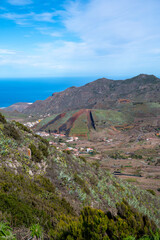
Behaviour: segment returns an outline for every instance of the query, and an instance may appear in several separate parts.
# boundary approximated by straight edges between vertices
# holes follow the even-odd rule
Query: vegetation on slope
[[[111,126],[116,125],[120,125],[129,123],[134,120],[132,116],[131,118],[128,114],[114,110],[94,110],[96,109],[90,110],[86,109],[84,110],[80,110],[74,111],[70,111],[56,116],[55,114],[43,120],[36,126],[36,130],[40,130],[41,131],[43,130],[53,132],[63,132],[69,134],[67,135],[87,136],[89,133],[91,129],[98,130],[102,129],[102,128]],[[92,119],[91,117],[90,113],[91,115],[92,113]],[[59,116],[59,118],[56,117]]]
[[[17,239],[22,239],[22,236],[29,234],[28,229],[35,224],[40,224],[43,228],[45,239],[88,239],[83,232],[90,231],[86,234],[91,234],[91,239],[96,239],[97,233],[103,239],[122,239],[129,235],[133,235],[137,239],[145,234],[153,235],[151,232],[156,233],[156,226],[159,226],[160,212],[158,208],[160,202],[158,197],[118,179],[113,176],[108,172],[100,169],[98,162],[91,164],[87,163],[85,159],[73,156],[48,145],[46,140],[36,135],[22,125],[16,122],[8,123],[2,115],[0,115],[0,222],[8,222],[16,234]],[[117,203],[123,203],[127,212],[121,214]],[[115,238],[111,238],[108,232],[108,228],[111,232],[116,232]],[[125,226],[126,233],[123,232],[119,226]],[[131,221],[135,230],[131,231]],[[141,225],[141,230],[137,230],[137,225]],[[134,213],[133,207],[140,213]],[[27,153],[31,149],[31,156]],[[92,208],[85,208],[88,206],[92,206]],[[128,203],[122,201],[125,199]],[[139,220],[142,225],[138,224]],[[112,212],[108,215],[108,211]],[[85,219],[88,219],[88,224]]]

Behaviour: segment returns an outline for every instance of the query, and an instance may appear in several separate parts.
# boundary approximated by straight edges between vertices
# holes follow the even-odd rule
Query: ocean
[[[98,78],[90,77],[70,77],[65,78],[35,78],[7,79],[0,79],[0,108],[9,106],[15,103],[20,102],[27,102],[32,103],[36,101],[37,100],[43,100],[50,96],[55,92],[63,91],[64,90],[69,87],[73,86],[77,86],[78,87],[83,85],[89,82],[96,80]]]

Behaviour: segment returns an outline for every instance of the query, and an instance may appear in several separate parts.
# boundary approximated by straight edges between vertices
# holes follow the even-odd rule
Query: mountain
[[[4,108],[4,111],[10,112],[15,111],[21,112],[26,109],[26,108],[32,104],[33,103],[29,103],[21,102],[20,103],[16,103],[12,105],[11,105],[8,107]]]
[[[117,178],[108,171],[102,169],[98,160],[92,163],[88,162],[84,157],[77,157],[68,152],[57,149],[46,140],[35,134],[23,125],[17,122],[7,122],[5,118],[0,114],[0,208],[1,212],[0,217],[0,236],[7,236],[9,230],[3,222],[7,222],[13,229],[17,240],[24,239],[28,239],[35,233],[40,234],[42,229],[46,240],[80,239],[85,240],[92,239],[103,240],[134,239],[128,236],[134,236],[137,240],[144,235],[148,235],[152,237],[154,233],[158,240],[157,228],[160,224],[159,197],[152,194],[151,192],[143,190]],[[2,239],[16,239],[10,236]]]
[[[159,92],[160,88],[160,79],[152,75],[141,74],[133,78],[125,80],[111,80],[104,78],[96,80],[81,87],[72,87],[65,90],[61,92],[55,93],[44,101],[37,101],[23,111],[24,113],[33,115],[44,114],[48,113],[49,114],[59,113],[73,110],[82,109],[103,109],[114,108],[117,106],[118,102],[122,100],[140,102],[148,101],[155,102],[160,102],[160,96]]]

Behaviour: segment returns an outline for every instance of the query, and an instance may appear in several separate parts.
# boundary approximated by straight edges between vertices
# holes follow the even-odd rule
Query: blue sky
[[[154,74],[160,78],[160,0],[72,0],[4,0],[0,0],[0,78],[9,77],[55,77],[86,76],[105,77],[119,79],[130,77],[141,73]]]

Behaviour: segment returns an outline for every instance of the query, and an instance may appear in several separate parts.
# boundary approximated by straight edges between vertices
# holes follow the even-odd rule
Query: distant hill
[[[78,136],[85,137],[89,136],[90,131],[93,130],[98,130],[114,125],[120,125],[129,123],[131,119],[130,118],[128,114],[126,114],[119,112],[115,110],[101,110],[100,110],[83,109],[75,111],[71,111],[59,114],[55,114],[47,118],[46,118],[42,121],[36,126],[36,130],[41,131],[55,132],[60,133],[64,133],[71,136]]]
[[[160,102],[160,93],[159,95],[160,87],[160,79],[152,75],[141,74],[133,78],[125,80],[112,80],[104,78],[96,80],[81,87],[72,87],[65,90],[61,92],[55,93],[44,101],[37,101],[23,111],[25,113],[34,115],[50,113],[51,114],[65,112],[73,110],[82,109],[104,109],[115,108],[118,102],[123,100],[127,101],[142,102],[148,101],[155,102]]]
[[[10,106],[3,109],[5,111],[9,112],[16,111],[21,112],[31,105],[32,105],[32,103],[18,102],[20,103],[16,103]]]
[[[134,125],[140,124],[144,126],[147,124],[159,128],[160,126],[160,104],[152,102],[147,103],[139,102],[127,103],[123,101],[117,104],[116,109],[112,110],[92,109],[83,109],[72,111],[70,111],[58,114],[54,114],[44,119],[36,126],[35,130],[40,131],[55,132],[60,133],[64,133],[69,136],[74,136],[89,137],[89,135],[92,130],[99,131],[103,130],[105,128],[116,127],[123,130],[130,126],[130,127],[134,127]]]

